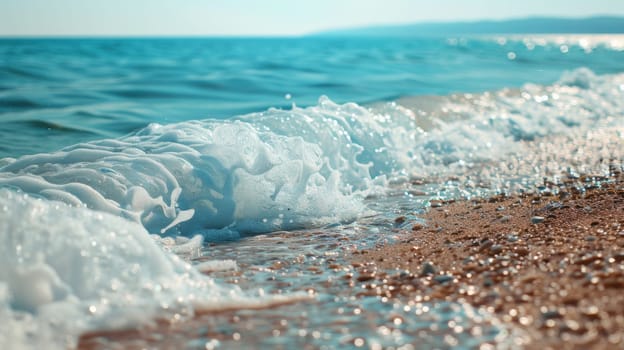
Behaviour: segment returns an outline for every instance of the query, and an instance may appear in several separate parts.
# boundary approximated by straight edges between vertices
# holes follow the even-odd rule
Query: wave
[[[323,96],[315,106],[285,110],[275,109],[225,120],[192,121],[167,125],[153,124],[128,136],[79,144],[54,152],[0,160],[0,201],[0,315],[5,322],[0,333],[0,348],[56,344],[57,348],[70,346],[64,334],[75,336],[88,329],[122,327],[118,319],[132,323],[172,312],[191,315],[197,307],[211,309],[281,301],[250,298],[236,287],[222,286],[200,273],[179,257],[201,247],[203,239],[232,239],[242,234],[313,226],[354,220],[369,211],[363,198],[386,191],[389,184],[416,176],[451,175],[470,166],[503,159],[512,152],[521,152],[523,141],[598,127],[623,127],[624,107],[624,74],[598,76],[586,69],[566,73],[557,83],[547,86],[527,85],[522,88],[481,94],[420,97],[368,107],[353,103],[337,104]],[[165,248],[165,239],[154,240],[149,234],[195,237],[177,237],[178,246]]]
[[[389,178],[405,177],[415,174],[423,176],[447,172],[452,168],[500,158],[516,149],[518,142],[563,132],[571,128],[586,128],[598,123],[620,123],[624,104],[624,75],[597,76],[586,68],[567,73],[556,84],[549,86],[527,85],[518,90],[506,90],[478,95],[462,95],[432,98],[425,97],[399,101],[410,109],[394,103],[367,108],[351,103],[340,105],[322,96],[317,106],[284,110],[273,109],[228,120],[192,121],[167,125],[153,124],[129,136],[74,145],[57,152],[5,159],[0,164],[0,184],[42,197],[113,214],[142,224],[149,232],[176,235],[213,234],[222,238],[224,230],[234,235],[305,227],[353,220],[366,211],[361,199],[384,189]]]

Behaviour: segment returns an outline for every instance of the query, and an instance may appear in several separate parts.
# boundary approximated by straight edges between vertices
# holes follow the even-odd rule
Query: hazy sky
[[[445,21],[513,18],[537,15],[576,17],[600,14],[624,15],[624,0],[432,0],[428,1],[414,0],[199,0],[0,0],[0,35],[159,35],[297,35],[332,28],[341,28],[374,24],[388,24],[424,21]]]

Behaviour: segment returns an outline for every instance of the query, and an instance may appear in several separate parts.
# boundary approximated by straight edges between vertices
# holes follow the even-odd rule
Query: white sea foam
[[[520,141],[532,140],[541,137],[566,133],[572,130],[587,130],[600,126],[621,126],[624,122],[622,116],[624,112],[624,75],[598,76],[586,69],[581,69],[571,72],[565,73],[558,82],[550,86],[526,85],[521,89],[505,90],[477,95],[466,94],[437,98],[435,110],[419,111],[423,98],[401,100],[403,104],[415,110],[417,118],[433,119],[433,125],[416,144],[410,169],[422,175],[433,173],[448,171],[447,167],[440,168],[439,164],[455,166],[480,160],[484,161],[500,159],[506,155],[519,150]]]
[[[5,189],[0,191],[0,292],[0,310],[4,314],[0,348],[11,349],[26,345],[36,347],[40,345],[63,347],[75,345],[76,337],[81,331],[93,328],[113,328],[122,327],[157,315],[166,316],[166,305],[175,306],[182,312],[192,313],[192,302],[199,291],[212,295],[227,295],[226,291],[214,285],[212,281],[196,273],[189,264],[159,248],[141,226],[121,218],[83,208],[73,208],[59,202],[37,199]]]
[[[0,315],[2,322],[0,329],[0,349],[36,348],[65,348],[75,346],[79,334],[89,330],[116,329],[152,321],[156,317],[168,319],[175,314],[190,318],[196,311],[219,310],[233,308],[254,308],[301,299],[301,295],[267,297],[260,299],[247,296],[234,286],[220,286],[179,257],[162,249],[140,225],[118,217],[84,208],[71,207],[59,202],[35,198],[3,188],[0,192]],[[235,263],[225,261],[219,264],[212,263],[214,269],[235,268]],[[187,247],[196,246],[199,239],[195,238],[181,243]]]

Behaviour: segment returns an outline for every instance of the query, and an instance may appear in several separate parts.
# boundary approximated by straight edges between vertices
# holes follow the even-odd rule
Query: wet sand
[[[381,329],[393,329],[397,317],[405,323],[415,317],[425,323],[435,320],[411,311],[399,316],[366,309],[372,299],[380,304],[397,302],[416,311],[419,305],[439,305],[447,302],[464,304],[484,314],[493,314],[496,320],[486,319],[456,333],[459,347],[479,329],[488,329],[490,323],[506,327],[510,344],[503,340],[481,343],[481,349],[508,348],[533,349],[624,349],[624,182],[619,178],[578,178],[571,185],[553,186],[539,195],[535,194],[449,202],[435,201],[422,217],[425,223],[411,221],[406,217],[396,217],[391,236],[398,240],[366,250],[353,248],[347,237],[319,231],[278,233],[265,237],[281,258],[278,242],[291,242],[295,239],[314,242],[310,256],[329,249],[338,255],[325,259],[311,259],[309,267],[298,260],[268,260],[261,271],[242,263],[240,271],[216,273],[225,279],[221,282],[237,284],[246,290],[252,289],[259,277],[289,291],[316,289],[318,293],[344,298],[357,307],[358,313],[349,316],[313,300],[264,310],[243,310],[201,314],[180,322],[163,320],[135,329],[92,332],[83,334],[77,346],[82,349],[133,348],[223,348],[242,349],[267,345],[266,340],[275,339],[270,348],[318,349],[313,334],[332,330],[337,332],[335,346],[348,348],[366,340],[340,331],[355,326],[355,318],[370,319],[364,326],[371,333]],[[415,334],[422,348],[449,348],[442,338],[454,330],[438,331],[426,328],[406,330],[404,335]],[[318,276],[316,285],[287,286],[283,279],[288,275],[307,280],[306,274]],[[326,310],[325,323],[313,324],[314,319],[302,314],[316,308]]]
[[[395,222],[407,231],[399,243],[355,252],[354,263],[358,270],[357,280],[367,285],[368,294],[414,299],[420,301],[457,301],[493,313],[506,324],[510,324],[524,334],[521,348],[536,349],[624,349],[624,186],[620,180],[598,187],[595,182],[584,191],[571,188],[556,195],[548,193],[453,202],[433,202],[424,217],[426,224],[406,222],[405,217],[398,217]]]

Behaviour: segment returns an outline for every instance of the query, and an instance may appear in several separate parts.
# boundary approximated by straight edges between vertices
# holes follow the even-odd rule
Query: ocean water
[[[486,342],[512,348],[522,342],[522,335],[483,310],[472,310],[463,305],[397,301],[357,295],[357,288],[336,281],[353,270],[345,259],[352,249],[390,242],[405,234],[393,219],[400,214],[416,220],[430,199],[459,198],[532,190],[546,178],[556,181],[566,174],[607,174],[624,160],[624,36],[532,36],[496,37],[335,39],[321,38],[259,39],[0,39],[0,316],[0,348],[74,347],[84,333],[143,327],[162,319],[181,324],[175,347],[204,348],[292,347],[329,348],[364,345],[374,349],[422,344],[432,347],[474,346]],[[121,340],[99,337],[97,345],[106,349]],[[134,340],[145,346],[159,346],[153,333],[149,339]],[[227,311],[243,322],[222,316]],[[193,326],[199,314],[203,325]]]

